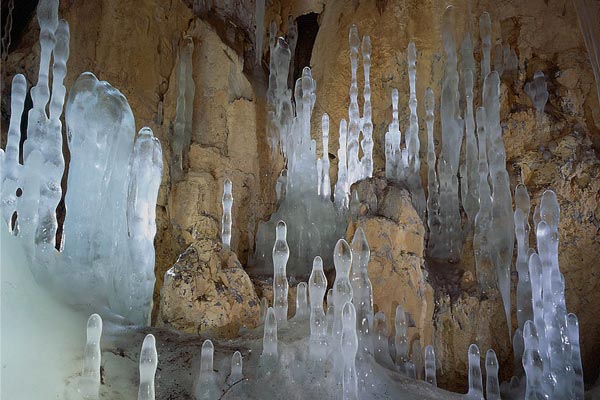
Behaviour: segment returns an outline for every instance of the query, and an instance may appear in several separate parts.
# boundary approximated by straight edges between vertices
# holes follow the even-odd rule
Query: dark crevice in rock
[[[302,75],[302,69],[306,66],[310,66],[310,62],[312,54],[312,50],[314,45],[319,28],[318,19],[318,14],[314,13],[310,13],[301,16],[296,19],[296,21],[298,28],[298,38],[295,50],[294,57],[293,74],[294,82]]]

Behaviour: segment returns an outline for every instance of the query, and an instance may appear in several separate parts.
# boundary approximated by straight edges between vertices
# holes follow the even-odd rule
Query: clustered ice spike
[[[405,136],[405,146],[401,147],[401,135],[398,118],[398,89],[392,89],[392,97],[393,119],[385,136],[386,172],[386,177],[390,179],[405,182],[411,192],[413,204],[419,215],[424,220],[427,207],[420,174],[420,160],[419,156],[420,144],[418,133],[419,129],[418,122],[416,88],[416,65],[417,53],[415,43],[410,41],[407,52],[410,94],[409,102],[410,116],[409,128]]]

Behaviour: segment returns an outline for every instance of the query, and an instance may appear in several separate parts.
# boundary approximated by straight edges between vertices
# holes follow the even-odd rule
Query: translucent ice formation
[[[112,310],[141,325],[148,322],[154,282],[154,265],[155,205],[162,173],[162,157],[160,144],[149,128],[144,128],[135,136],[133,115],[123,95],[107,83],[98,81],[91,73],[83,73],[71,88],[65,109],[70,164],[65,203],[67,209],[60,250],[55,249],[57,226],[56,209],[61,197],[61,181],[64,170],[61,117],[66,89],[63,85],[68,55],[69,29],[64,21],[58,22],[58,1],[40,1],[38,15],[41,49],[38,82],[31,90],[33,106],[28,115],[27,138],[23,146],[23,166],[19,162],[20,123],[26,89],[24,76],[16,76],[14,80],[10,133],[2,168],[2,214],[8,229],[25,240],[32,248],[36,262],[32,263],[32,273],[36,278],[71,302],[89,304],[109,304]],[[54,59],[51,91],[49,85],[50,58]],[[13,195],[3,196],[6,192],[16,193],[21,188],[22,194],[18,201]],[[16,213],[16,223],[11,222]]]
[[[84,399],[98,399],[99,391],[101,380],[101,360],[100,339],[102,332],[102,319],[98,314],[94,314],[89,317],[87,324],[87,340],[84,352],[84,359],[82,372],[79,385],[79,391]]]
[[[151,334],[146,336],[142,345],[139,362],[139,374],[140,381],[138,395],[138,400],[155,400],[155,392],[154,381],[158,363],[158,358],[157,354],[155,337]]]
[[[274,268],[273,287],[273,307],[277,321],[283,322],[287,320],[288,308],[288,288],[289,286],[286,274],[286,265],[288,261],[290,252],[286,239],[287,228],[285,222],[281,221],[277,224],[275,244],[272,251],[272,255]]]
[[[419,153],[420,145],[418,133],[419,129],[418,122],[416,88],[416,47],[414,42],[410,42],[407,51],[410,93],[409,103],[410,115],[410,121],[408,130],[405,136],[405,146],[401,147],[401,135],[398,118],[398,91],[393,88],[392,95],[393,119],[385,136],[386,166],[386,178],[405,182],[411,193],[413,205],[421,217],[425,219],[426,202],[420,175],[420,162]],[[429,110],[427,103],[425,108]]]
[[[228,178],[224,182],[224,187],[222,199],[223,216],[222,217],[222,234],[221,236],[223,245],[225,248],[229,248],[231,244],[231,239],[232,233],[231,229],[232,223],[232,208],[233,202],[232,187],[232,183]]]
[[[530,98],[538,114],[541,115],[544,111],[545,106],[548,99],[547,83],[543,72],[539,71],[536,71],[533,76],[533,80],[525,85],[525,91]]]

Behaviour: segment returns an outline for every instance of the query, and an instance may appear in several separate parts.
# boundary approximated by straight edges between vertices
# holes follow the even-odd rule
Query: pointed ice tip
[[[369,248],[365,233],[360,226],[355,232],[352,242],[352,251],[358,253],[370,252],[370,248]]]
[[[224,192],[227,193],[231,193],[232,189],[232,181],[228,178],[227,177],[224,181]]]
[[[320,256],[316,256],[313,261],[313,271],[318,271],[323,270],[323,262],[321,257]]]
[[[411,41],[408,46],[408,58],[409,62],[414,62],[416,59],[416,46],[414,42],[415,41]]]

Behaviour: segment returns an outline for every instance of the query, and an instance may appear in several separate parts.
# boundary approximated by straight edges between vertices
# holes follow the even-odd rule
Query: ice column
[[[469,384],[469,389],[467,394],[467,398],[471,400],[484,400],[483,392],[482,377],[480,363],[480,353],[478,348],[476,344],[471,344],[469,348],[468,354],[469,370],[468,378]]]
[[[102,318],[97,314],[92,314],[87,321],[87,339],[84,351],[83,369],[79,385],[79,391],[84,399],[98,399],[99,391],[101,380],[101,357],[100,340],[102,332]]]
[[[155,400],[155,394],[154,379],[158,363],[158,359],[155,339],[153,335],[149,334],[145,338],[141,350],[139,364],[139,371],[140,381],[138,393],[138,400]]]
[[[327,334],[327,321],[325,313],[323,309],[323,301],[327,286],[327,281],[323,269],[323,263],[321,257],[317,256],[314,260],[313,265],[313,269],[309,279],[309,296],[311,308],[310,319],[310,355],[313,359],[324,360],[326,356]]]
[[[499,367],[497,358],[495,353],[493,349],[489,349],[486,354],[485,364],[486,368],[486,400],[500,400],[500,390],[498,376],[498,371]]]
[[[222,201],[223,212],[222,221],[222,241],[224,248],[230,248],[232,232],[232,206],[233,202],[232,189],[232,184],[231,180],[227,179],[224,182],[224,187]]]
[[[433,385],[433,386],[437,386],[436,371],[436,363],[435,354],[433,346],[429,345],[425,349],[425,381]]]
[[[195,84],[193,80],[193,63],[192,58],[194,47],[192,36],[186,35],[183,40],[184,43],[179,47],[179,57],[177,67],[177,93],[176,112],[173,131],[172,148],[171,174],[173,179],[177,181],[182,178],[185,160],[191,140],[192,130],[193,104],[195,95]]]
[[[368,266],[370,255],[370,250],[363,230],[359,227],[355,232],[352,242],[352,268],[351,281],[353,296],[352,301],[355,307],[357,320],[359,324],[358,334],[361,351],[365,351],[371,353],[371,339],[369,336],[369,331],[364,331],[362,325],[363,318],[367,320],[366,328],[373,324],[373,294],[372,285],[368,275]]]
[[[274,268],[273,293],[273,308],[277,321],[282,322],[287,321],[288,305],[288,291],[289,285],[286,274],[286,265],[289,258],[289,248],[286,239],[287,228],[285,222],[279,221],[276,230],[276,239],[272,253]]]
[[[343,399],[353,400],[358,398],[358,385],[357,374],[355,365],[355,361],[358,348],[358,339],[356,329],[356,319],[355,308],[351,302],[346,302],[343,307],[342,316],[342,321],[343,325],[341,337],[341,350],[343,357],[343,361],[344,367],[342,384],[343,388]]]
[[[539,71],[535,71],[533,78],[533,81],[526,83],[525,87],[525,91],[528,95],[537,111],[538,115],[542,115],[544,111],[544,108],[547,102],[549,94],[548,93],[546,80],[543,72]]]

